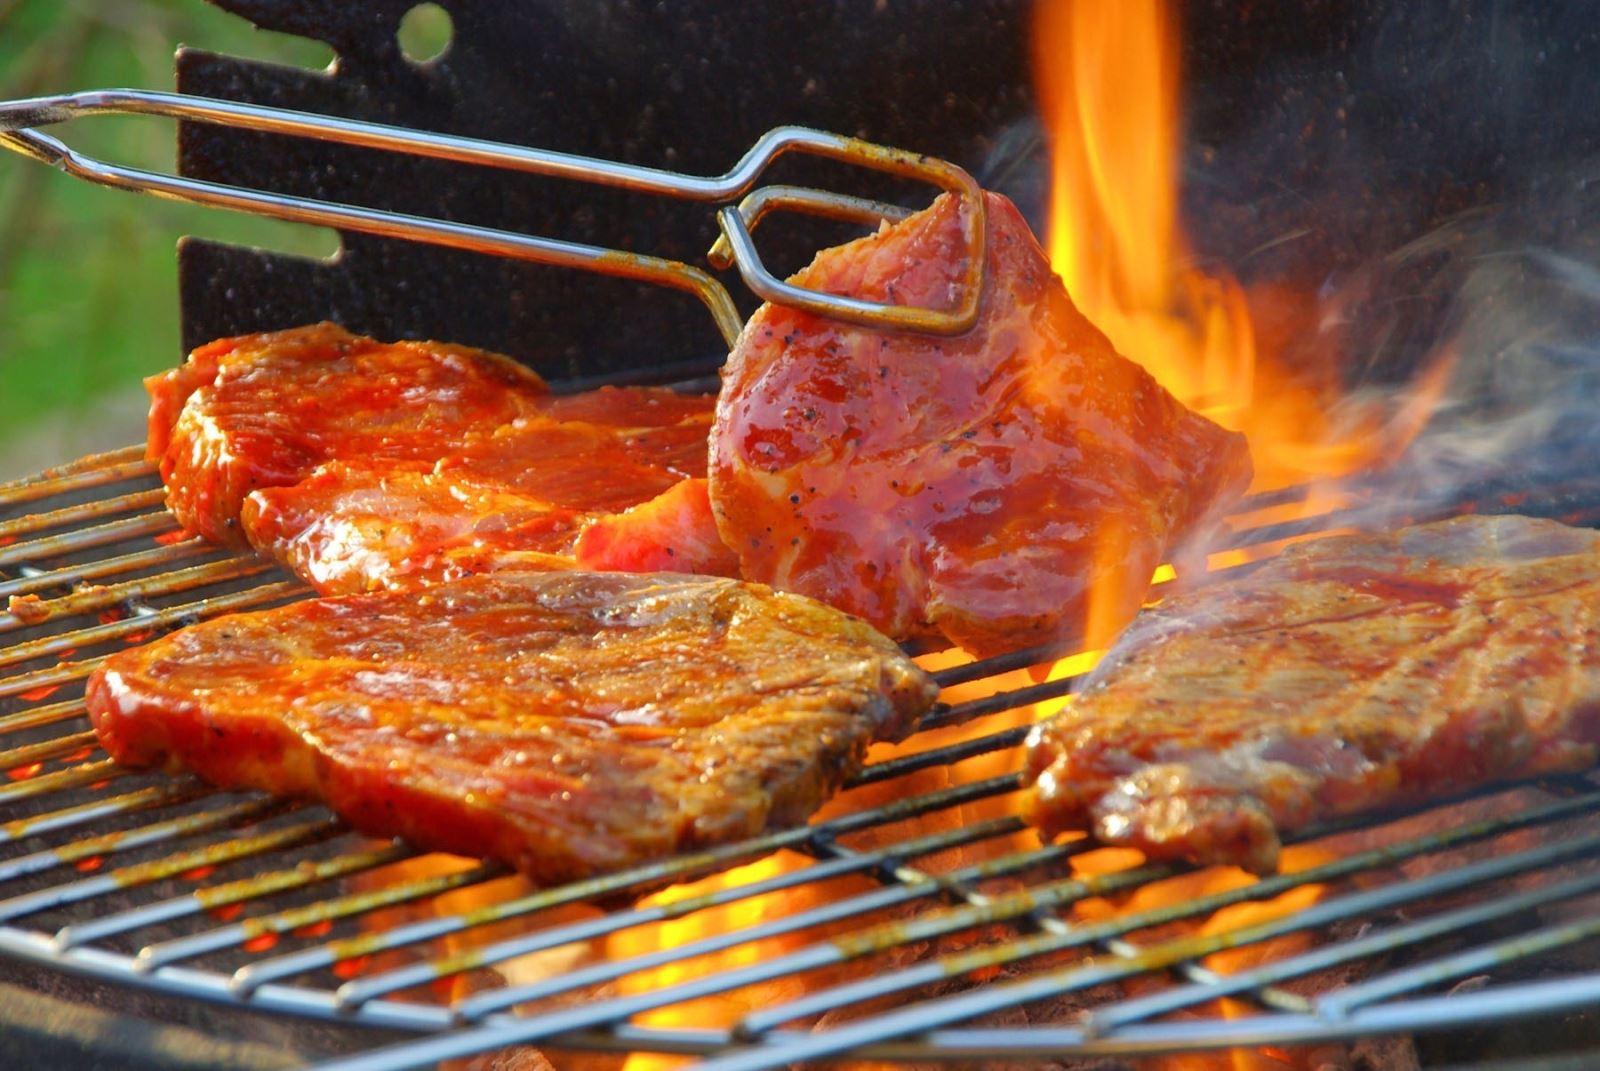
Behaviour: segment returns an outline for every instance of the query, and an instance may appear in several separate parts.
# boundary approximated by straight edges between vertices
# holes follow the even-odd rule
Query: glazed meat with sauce
[[[1600,743],[1600,644],[1594,642],[1593,619],[1600,602],[1600,534],[1543,520],[1508,516],[1459,518],[1383,534],[1333,537],[1296,547],[1249,575],[1173,599],[1141,615],[1062,714],[1035,728],[1029,743],[1033,819],[1046,834],[1087,829],[1108,843],[1134,847],[1153,857],[1236,864],[1261,874],[1275,869],[1282,835],[1323,819],[1462,791],[1506,778],[1583,770],[1595,764]]]
[[[546,884],[580,878],[802,822],[859,766],[869,741],[900,738],[936,697],[933,682],[889,641],[859,621],[804,598],[719,578],[556,572],[477,577],[412,593],[322,599],[207,621],[109,658],[89,679],[87,700],[96,733],[119,763],[189,770],[215,785],[319,799],[364,833],[403,836],[422,847],[503,860]]]
[[[355,458],[371,462],[430,461],[528,412],[549,393],[542,379],[507,358],[462,346],[413,342],[379,343],[326,323],[297,329],[219,340],[195,350],[181,367],[145,381],[152,400],[146,456],[158,464],[168,493],[168,506],[180,524],[214,542],[241,547],[247,540],[237,524],[244,498],[253,490],[297,483],[326,461]]]
[[[605,388],[576,395],[554,396],[535,375],[499,355],[434,343],[381,343],[325,325],[225,340],[198,349],[180,369],[151,379],[150,455],[160,460],[170,508],[184,526],[216,542],[248,544],[278,560],[326,595],[409,588],[499,569],[616,568],[615,562],[652,562],[683,572],[734,573],[737,564],[718,538],[703,488],[667,494],[685,480],[704,481],[707,434],[714,400],[655,388]],[[603,520],[605,529],[579,544],[586,527]]]
[[[854,327],[770,304],[754,314],[729,360],[711,436],[710,499],[723,540],[739,557],[744,576],[819,599],[861,616],[896,638],[935,632],[981,656],[1056,638],[1106,642],[1134,615],[1162,558],[1244,490],[1252,471],[1243,438],[1186,409],[1141,368],[1118,355],[1105,337],[1078,312],[1022,219],[1008,200],[988,195],[986,283],[975,328],[954,339]],[[961,201],[947,194],[926,211],[854,243],[824,251],[792,281],[812,289],[894,304],[953,308],[965,261]]]
[[[241,521],[250,543],[326,594],[411,589],[477,574],[512,569],[624,569],[736,575],[737,563],[718,537],[704,490],[705,435],[710,416],[710,399],[700,398],[697,411],[668,427],[623,427],[586,423],[575,405],[558,414],[521,419],[431,464],[331,462],[295,485],[254,492],[245,499]],[[640,399],[665,394],[671,411],[655,417],[668,420],[688,410],[689,401],[662,390],[635,388],[596,392],[621,403],[609,418],[650,419]],[[698,466],[683,444],[692,438],[699,440]]]

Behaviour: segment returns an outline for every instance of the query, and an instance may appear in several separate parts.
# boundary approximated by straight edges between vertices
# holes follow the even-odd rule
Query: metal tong
[[[174,93],[114,88],[0,103],[0,145],[92,183],[186,202],[381,236],[405,239],[640,280],[691,292],[705,305],[730,348],[743,325],[728,290],[706,270],[680,261],[514,232],[215,183],[118,165],[87,156],[35,128],[94,114],[148,115],[288,135],[525,172],[715,204],[721,236],[706,255],[713,268],[737,267],[746,286],[763,300],[843,321],[884,329],[940,335],[961,334],[975,323],[983,281],[985,222],[983,194],[969,173],[943,160],[807,128],[784,125],[767,132],[727,173],[703,177],[521,146]],[[751,189],[774,159],[789,152],[808,153],[926,182],[962,197],[966,261],[958,307],[948,310],[877,303],[800,287],[774,277],[763,265],[751,234],[763,216],[777,209],[866,224],[906,218],[908,209],[817,189],[779,185]]]

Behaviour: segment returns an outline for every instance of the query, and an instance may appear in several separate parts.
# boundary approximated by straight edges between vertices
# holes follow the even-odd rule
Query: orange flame
[[[1052,147],[1049,250],[1053,267],[1084,314],[1107,334],[1120,352],[1143,365],[1177,398],[1226,427],[1243,432],[1252,446],[1258,490],[1351,473],[1395,457],[1420,424],[1390,421],[1385,407],[1346,402],[1336,408],[1337,344],[1313,298],[1282,287],[1259,286],[1247,293],[1225,269],[1198,270],[1179,218],[1179,54],[1175,19],[1164,0],[1105,3],[1043,0],[1037,5],[1034,39],[1038,98]],[[1321,339],[1323,351],[1311,367],[1289,368],[1266,335]],[[1253,311],[1277,328],[1266,332]]]

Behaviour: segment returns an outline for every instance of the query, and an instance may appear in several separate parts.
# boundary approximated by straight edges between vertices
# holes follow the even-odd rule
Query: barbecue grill
[[[1592,910],[1552,919],[1550,909],[1600,892],[1600,870],[1582,865],[1600,853],[1600,786],[1583,777],[1519,786],[1309,833],[1296,842],[1329,845],[1323,862],[1275,877],[1089,922],[1073,909],[1095,899],[1125,900],[1186,873],[1179,865],[1131,865],[1093,873],[1072,867],[1095,846],[1079,840],[1041,846],[1008,811],[1020,777],[983,759],[1015,753],[1032,706],[1070,693],[1075,676],[1033,683],[1015,672],[1063,654],[1039,648],[937,671],[949,695],[902,754],[868,765],[856,787],[911,784],[888,802],[847,808],[812,825],[562,888],[509,889],[494,865],[408,874],[409,848],[354,836],[322,808],[209,790],[188,779],[120,770],[100,753],[84,721],[80,682],[102,655],[185,622],[303,597],[303,586],[255,557],[212,548],[174,528],[140,448],[127,448],[1,487],[0,595],[43,595],[24,616],[0,616],[10,644],[0,651],[6,858],[0,862],[0,952],[14,959],[118,984],[245,1009],[419,1035],[331,1066],[401,1068],[514,1044],[712,1055],[716,1067],[773,1067],[824,1055],[912,1061],[1122,1056],[1238,1046],[1283,1046],[1563,1014],[1600,1001],[1600,972],[1573,971],[1450,990],[1600,936]],[[631,956],[582,958],[574,968],[518,984],[515,971],[456,993],[438,985],[550,950],[590,949],[645,926],[705,915],[711,926],[688,941]],[[821,975],[817,990],[755,1010],[726,1030],[640,1024],[638,1016],[708,995]],[[968,1025],[1000,1011],[1046,1004],[1144,976],[1165,982],[1031,1027]],[[1238,904],[1269,901],[1315,884],[1328,890],[1316,904],[1234,928],[1170,931]],[[723,951],[781,944],[782,953],[626,993],[615,983]],[[683,899],[633,900],[663,882],[731,872],[777,851],[795,863]],[[1232,975],[1203,964],[1215,952],[1304,934],[1309,947]],[[1239,531],[1238,546],[1257,547],[1340,522],[1336,515]],[[1600,486],[1550,497],[1548,510],[1572,520],[1600,520]],[[1295,981],[1360,965],[1359,980],[1306,997]],[[796,1026],[887,998],[895,1007],[813,1032]],[[475,889],[484,895],[468,909],[429,906]],[[1213,1008],[1220,996],[1244,1002],[1244,1014],[1224,1019]],[[754,901],[766,906],[753,918],[718,909]],[[593,905],[580,919],[548,920],[572,905]],[[450,939],[501,923],[483,943]],[[932,771],[945,782],[930,791],[916,779]],[[955,742],[939,742],[956,725],[974,730]]]
[[[1600,1005],[1600,968],[1581,954],[1600,932],[1600,781],[1581,776],[1520,784],[1311,830],[1293,840],[1286,873],[1260,881],[1216,880],[1185,866],[1146,864],[1075,839],[1044,845],[1016,817],[1016,750],[1039,711],[1072,693],[1076,651],[1037,648],[972,663],[928,651],[945,696],[909,743],[872,761],[841,800],[811,825],[561,888],[531,890],[494,865],[424,859],[405,845],[358,837],[321,807],[209,789],[191,779],[117,769],[99,750],[83,714],[82,681],[102,656],[188,622],[306,597],[307,589],[266,561],[193,540],[175,528],[142,447],[127,447],[0,486],[0,597],[20,597],[0,623],[0,953],[10,963],[149,999],[146,1009],[217,1009],[209,1033],[276,1039],[271,1023],[292,1024],[295,1056],[342,1068],[409,1068],[519,1045],[565,1053],[694,1055],[719,1068],[766,1068],[825,1058],[910,1062],[1073,1062],[1241,1048],[1278,1052],[1385,1036],[1451,1033],[1526,1020],[1562,1020]],[[1395,499],[1379,481],[1352,487],[1339,509],[1295,521],[1261,521],[1305,489],[1258,495],[1239,506],[1226,547],[1256,560],[1289,542],[1360,523],[1509,509],[1585,525],[1600,522],[1600,482],[1578,460],[1540,483],[1484,482],[1427,503]],[[565,389],[667,377],[650,368],[568,380]],[[256,1067],[281,1054],[262,1046],[194,1057]],[[826,201],[827,211],[852,218],[894,211],[857,198]],[[738,315],[695,282],[723,336]],[[762,204],[724,218],[735,236]],[[824,202],[781,191],[775,203],[813,207]],[[738,1011],[705,1026],[708,1000]],[[165,98],[201,119],[206,105]],[[383,216],[384,234],[417,226]]]

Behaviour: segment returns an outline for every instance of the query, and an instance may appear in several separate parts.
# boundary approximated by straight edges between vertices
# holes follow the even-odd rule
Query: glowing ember
[[[183,872],[180,876],[181,879],[191,881],[201,881],[211,876],[216,870],[215,866],[211,865],[203,865]]]
[[[8,778],[14,781],[29,779],[39,774],[43,768],[43,762],[32,763],[12,768],[6,771]]]
[[[334,975],[343,980],[347,980],[357,977],[366,971],[370,962],[370,956],[357,956],[335,962],[331,969]]]
[[[41,702],[60,690],[63,685],[57,684],[37,687],[19,694],[19,698],[27,702]]]
[[[276,946],[279,940],[279,935],[272,932],[265,932],[243,942],[241,947],[246,951],[252,953],[262,953],[270,950]]]

